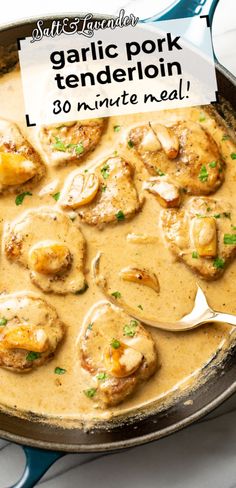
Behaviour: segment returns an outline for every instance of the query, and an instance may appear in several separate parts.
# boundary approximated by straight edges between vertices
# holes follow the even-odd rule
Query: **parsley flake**
[[[217,162],[215,161],[211,161],[213,162],[209,163],[209,165],[211,168],[215,168],[217,164]]]
[[[194,251],[192,253],[192,258],[194,259],[198,259],[199,257],[199,256],[198,252]]]
[[[26,359],[28,361],[33,361],[40,358],[41,356],[41,354],[37,352],[31,351],[27,354]]]
[[[129,149],[132,149],[134,146],[134,142],[133,144],[132,140],[128,140],[128,143],[127,144]]]
[[[15,204],[18,206],[22,204],[24,200],[25,197],[28,196],[32,196],[32,193],[27,191],[28,192],[24,192],[16,196],[15,200]]]
[[[116,299],[121,298],[121,293],[118,291],[114,291],[116,292],[111,293],[112,296],[116,298]]]
[[[56,202],[57,201],[58,201],[60,197],[60,192],[58,192],[52,195],[52,196]]]
[[[8,320],[4,317],[3,316],[0,320],[0,326],[5,326],[7,324]]]
[[[119,132],[121,130],[121,126],[120,125],[117,125],[113,126],[114,133],[115,132]]]
[[[231,155],[230,155],[232,160],[236,160],[236,153],[232,152]]]
[[[97,389],[95,388],[89,388],[91,389],[84,390],[84,394],[89,398],[93,398],[96,393]]]
[[[57,151],[66,152],[66,147],[64,143],[59,137],[55,136],[54,135],[55,141],[55,145],[54,143],[53,148],[57,150]]]
[[[112,348],[116,349],[120,348],[120,344],[121,345],[119,340],[115,339],[113,339],[111,343]]]
[[[96,377],[98,380],[104,380],[108,378],[108,377],[107,373],[103,372],[101,372],[97,374]]]
[[[225,260],[222,258],[218,257],[214,259],[213,264],[214,268],[221,269],[223,269],[225,265]]]
[[[123,211],[119,210],[115,215],[118,221],[123,221],[125,219],[125,215],[124,215]]]
[[[235,245],[236,243],[236,234],[224,234],[224,244],[229,245]]]
[[[222,141],[225,141],[230,139],[230,136],[228,135],[223,135],[222,137]]]
[[[138,306],[139,309],[143,310],[143,307],[140,303]]]
[[[129,324],[126,324],[123,328],[123,334],[126,336],[130,337],[134,337],[134,336],[136,332],[136,327],[138,326],[138,322],[135,320],[131,320]]]
[[[106,164],[101,168],[101,172],[104,179],[107,179],[109,176],[109,169],[110,169],[108,164]]]
[[[66,373],[66,369],[60,367],[56,367],[54,371],[54,373],[58,375],[62,375]]]
[[[199,173],[198,177],[201,182],[206,182],[208,179],[208,173],[207,169],[205,165],[202,165],[202,166]]]
[[[165,174],[162,170],[158,169],[156,169],[156,173],[160,176],[165,176]]]
[[[203,122],[207,119],[206,118],[204,113],[201,113],[199,117],[199,121],[202,122]]]

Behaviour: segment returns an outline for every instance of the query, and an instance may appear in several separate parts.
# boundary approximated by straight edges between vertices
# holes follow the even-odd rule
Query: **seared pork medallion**
[[[114,406],[125,400],[126,397],[132,394],[140,383],[148,379],[154,374],[158,367],[156,347],[151,335],[138,321],[133,319],[116,307],[107,302],[103,302],[94,307],[83,327],[79,343],[81,364],[91,375],[91,385],[83,392],[89,397],[94,399],[102,408]]]
[[[82,221],[92,225],[100,225],[112,222],[119,222],[131,217],[140,209],[141,205],[133,180],[133,169],[131,165],[121,157],[110,157],[101,164],[92,169],[87,172],[76,171],[71,174],[66,182],[60,197],[59,202],[62,208],[77,210]]]
[[[41,207],[41,208],[28,211],[15,220],[5,233],[4,246],[5,252],[8,259],[21,265],[29,270],[31,281],[45,292],[52,292],[63,295],[69,293],[82,293],[86,288],[86,284],[83,269],[85,246],[85,242],[81,232],[75,223],[73,223],[69,217],[60,212],[48,207]]]
[[[163,211],[162,216],[162,227],[166,238],[170,246],[171,251],[181,260],[202,277],[209,280],[217,278],[222,275],[227,265],[236,255],[236,233],[231,218],[231,209],[229,204],[209,198],[199,198],[195,197],[190,200],[186,206],[180,210],[171,209]]]
[[[0,119],[0,193],[11,191],[17,191],[29,189],[39,181],[45,175],[45,167],[39,156],[34,149],[24,137],[17,126],[17,125],[6,120]]]
[[[197,123],[189,120],[187,121],[179,121],[169,127],[153,122],[132,129],[129,134],[129,142],[133,146],[144,163],[150,174],[162,176],[167,175],[171,177],[185,192],[195,195],[207,195],[216,191],[222,183],[224,179],[225,165],[217,145],[212,136]]]
[[[19,372],[28,371],[45,363],[48,359],[52,358],[57,347],[63,338],[65,331],[65,326],[60,320],[55,309],[38,296],[32,293],[23,292],[19,293],[6,295],[2,294],[0,297],[0,366],[6,368]]]
[[[87,120],[70,122],[66,123],[48,126],[43,126],[40,131],[40,139],[44,150],[48,160],[48,163],[57,165],[66,164],[70,162],[80,162],[91,151],[95,149],[99,142],[105,126],[105,121],[104,117],[99,119],[91,119]]]

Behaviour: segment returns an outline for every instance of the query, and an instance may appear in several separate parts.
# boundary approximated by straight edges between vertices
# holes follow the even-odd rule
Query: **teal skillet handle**
[[[155,15],[151,17],[144,19],[139,21],[143,23],[174,19],[183,18],[189,18],[189,23],[188,28],[186,33],[187,37],[186,38],[196,46],[201,49],[204,45],[204,40],[205,36],[203,31],[199,31],[198,33],[194,35],[194,40],[191,34],[191,17],[203,15],[208,15],[208,19],[210,28],[212,27],[212,23],[215,10],[219,0],[180,0],[174,7],[163,14]],[[213,52],[216,61],[216,56],[214,52]]]
[[[64,453],[44,450],[35,448],[23,447],[26,457],[26,462],[25,469],[20,480],[18,480],[16,484],[13,485],[9,488],[33,488],[53,463],[60,458],[65,455]]]
[[[166,20],[182,18],[187,17],[192,17],[197,15],[201,15],[204,8],[204,13],[208,14],[209,18],[210,25],[212,24],[213,14],[214,16],[215,9],[219,0],[180,0],[177,4],[168,10],[164,13],[157,14],[145,19],[142,19],[141,22],[153,22],[161,20]]]

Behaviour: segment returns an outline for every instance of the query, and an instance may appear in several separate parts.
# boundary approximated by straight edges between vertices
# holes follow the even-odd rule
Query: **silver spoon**
[[[194,329],[204,324],[214,322],[227,323],[236,326],[236,315],[219,312],[212,309],[208,304],[205,294],[199,285],[197,285],[197,290],[193,309],[190,313],[182,317],[179,321],[173,322],[160,322],[154,317],[144,317],[126,303],[122,298],[123,297],[117,299],[108,293],[106,278],[99,273],[99,268],[101,253],[99,253],[95,258],[93,262],[93,274],[96,283],[108,299],[114,304],[125,311],[135,319],[136,319],[147,325],[163,330],[177,332],[183,332]]]

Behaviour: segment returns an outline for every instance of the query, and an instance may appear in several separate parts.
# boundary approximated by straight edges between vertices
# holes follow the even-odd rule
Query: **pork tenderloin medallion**
[[[203,278],[208,280],[212,280],[217,278],[223,274],[228,264],[236,255],[236,235],[231,218],[231,208],[228,203],[210,198],[198,197],[193,197],[188,203],[185,208],[179,210],[173,209],[163,210],[161,219],[163,232],[173,254]]]
[[[150,174],[154,176],[158,175],[161,176],[167,175],[175,182],[186,192],[193,195],[207,195],[216,191],[221,185],[224,180],[225,166],[222,156],[216,143],[212,136],[198,123],[191,121],[183,120],[167,127],[158,123],[152,122],[145,125],[133,128],[129,134],[129,140],[140,158],[141,158]]]
[[[128,396],[134,393],[140,383],[146,381],[156,372],[158,365],[156,347],[151,335],[139,322],[108,302],[103,302],[94,307],[91,313],[84,323],[79,342],[79,348],[82,367],[90,373],[92,386],[83,392],[98,403],[101,408],[111,407],[120,403]]]
[[[103,117],[98,119],[92,119],[75,121],[61,124],[55,124],[48,126],[43,126],[40,130],[39,137],[43,148],[47,157],[48,164],[57,165],[64,165],[71,162],[80,163],[88,153],[95,149],[99,142],[106,124],[106,120]]]
[[[0,193],[13,192],[17,192],[29,190],[45,175],[45,167],[40,157],[35,150],[24,137],[16,124],[6,120],[0,119]]]
[[[85,249],[85,242],[82,233],[75,223],[66,215],[61,212],[48,207],[40,207],[26,212],[13,222],[6,230],[4,237],[4,245],[5,253],[8,259],[25,267],[29,272],[31,280],[35,285],[45,292],[51,292],[59,294],[78,293],[82,293],[86,288],[86,283],[83,270]]]
[[[0,297],[0,366],[18,372],[24,372],[40,366],[53,357],[57,347],[62,340],[65,333],[65,326],[60,320],[55,309],[35,294],[28,292],[23,292],[7,295],[2,294]]]
[[[118,157],[109,157],[106,161],[85,173],[80,171],[73,172],[68,178],[60,195],[59,204],[63,209],[72,209],[77,211],[81,221],[91,225],[97,225],[99,226],[113,222],[120,222],[132,217],[141,207],[141,203],[133,181],[133,169],[131,165],[122,158]]]

